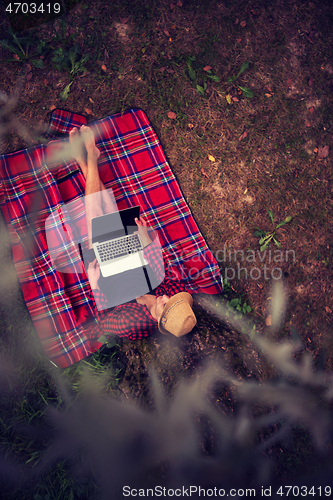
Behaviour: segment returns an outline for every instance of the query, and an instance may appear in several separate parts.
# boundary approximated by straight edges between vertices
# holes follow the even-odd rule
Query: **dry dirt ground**
[[[195,218],[209,246],[219,260],[222,274],[229,284],[221,301],[238,300],[241,307],[246,303],[252,310],[246,314],[261,334],[276,342],[288,339],[297,332],[304,345],[297,356],[307,353],[314,357],[315,365],[331,373],[333,356],[332,317],[333,311],[332,276],[332,159],[333,21],[331,2],[291,0],[263,1],[181,1],[169,2],[148,0],[107,2],[100,0],[92,3],[75,2],[67,17],[24,32],[45,41],[51,48],[43,57],[44,68],[37,68],[30,62],[8,61],[11,52],[0,47],[1,72],[0,77],[0,154],[39,144],[53,108],[58,107],[84,114],[91,121],[134,107],[142,108],[147,114],[162,143],[165,152]],[[234,388],[246,380],[264,382],[278,376],[275,369],[246,336],[208,312],[203,296],[195,296],[195,307],[198,323],[191,334],[178,340],[157,334],[139,342],[120,339],[117,347],[107,346],[86,361],[110,368],[110,379],[114,380],[114,370],[118,370],[118,383],[111,384],[111,390],[125,401],[133,397],[148,409],[154,406],[149,374],[155,369],[170,397],[182,377],[193,378],[200,367],[218,362],[230,371],[235,381]],[[0,290],[1,329],[3,350],[23,359],[30,356],[29,346],[38,352],[38,346],[17,282],[6,231],[3,224],[1,231]],[[83,71],[76,74],[66,102],[61,100],[59,94],[71,80],[68,69],[54,67],[51,54],[60,48],[67,50],[78,42],[82,54],[90,56]],[[282,445],[273,453],[282,476],[293,468],[319,463],[303,434],[287,459],[287,446]],[[274,277],[281,277],[285,288],[288,309],[278,332],[269,327]],[[261,253],[254,232],[257,227],[268,232],[272,226],[266,211],[272,209],[276,223],[291,215],[292,221],[277,231],[282,247],[280,254],[272,243],[265,253]],[[222,388],[214,402],[219,411],[229,415],[237,410],[232,386]],[[236,82],[254,93],[254,98],[246,98],[239,87],[228,81],[246,60],[251,64]],[[8,22],[0,4],[0,38],[8,38]],[[31,383],[27,390],[35,391],[33,366],[28,377]],[[196,73],[195,81],[189,77],[189,57]],[[207,65],[220,81],[207,78]],[[67,371],[68,379],[75,380],[75,366]],[[202,97],[196,85],[208,85]],[[45,396],[54,395],[45,382]],[[38,388],[44,386],[37,369]],[[13,97],[6,105],[4,95]]]
[[[267,2],[208,2],[205,8],[198,1],[192,6],[186,2],[135,5],[135,9],[118,4],[113,9],[102,1],[87,5],[81,2],[72,9],[63,25],[58,21],[41,26],[37,35],[55,48],[79,43],[82,53],[91,55],[86,70],[76,76],[67,101],[60,101],[59,93],[70,81],[69,72],[57,70],[46,55],[44,69],[12,62],[2,64],[1,90],[9,96],[20,81],[18,101],[4,118],[8,128],[2,138],[2,152],[13,151],[39,142],[52,108],[61,107],[85,114],[91,121],[131,107],[139,107],[145,110],[160,138],[169,161],[209,247],[219,257],[223,276],[228,278],[231,288],[226,300],[237,297],[251,306],[250,318],[257,321],[258,329],[277,341],[288,338],[294,326],[308,351],[318,360],[324,351],[325,369],[332,369],[332,314],[333,308],[332,285],[332,108],[331,103],[333,59],[329,48],[332,40],[328,3],[291,1]],[[248,340],[213,318],[201,308],[199,296],[197,302],[198,325],[191,335],[178,341],[158,336],[136,343],[121,339],[118,360],[122,367],[121,392],[138,396],[149,389],[146,381],[150,366],[156,366],[167,387],[177,384],[177,374],[194,371],[204,360],[222,357],[238,378],[253,377],[262,381],[270,377],[272,368],[263,360]],[[267,326],[270,309],[272,274],[274,268],[285,284],[288,304],[284,323],[280,331],[273,334]],[[278,232],[283,251],[279,255],[272,245],[265,254],[259,252],[258,239],[252,234],[256,227],[267,230],[271,228],[266,208],[273,210],[276,222],[292,215],[293,221]],[[211,65],[220,82],[207,81],[206,97],[202,99],[188,77],[187,56],[196,56],[198,63],[197,73],[204,77],[203,65]],[[244,98],[241,91],[226,82],[246,59],[252,63],[240,85],[245,85],[255,93],[254,99]],[[175,112],[177,119],[169,119],[169,111]],[[245,268],[237,278],[238,267]],[[11,258],[7,252],[5,267]],[[9,57],[2,49],[1,58]]]

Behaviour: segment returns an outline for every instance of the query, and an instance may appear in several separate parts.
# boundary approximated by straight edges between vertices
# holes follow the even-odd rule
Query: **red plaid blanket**
[[[53,111],[50,121],[49,134],[50,142],[24,150],[0,156],[0,206],[9,229],[14,262],[24,297],[38,336],[48,357],[60,367],[66,367],[88,356],[102,345],[97,339],[103,332],[96,334],[96,307],[90,292],[90,286],[85,272],[63,273],[56,269],[48,251],[45,229],[45,221],[51,212],[61,208],[66,203],[80,199],[84,193],[85,181],[76,161],[55,161],[54,153],[62,147],[64,139],[54,139],[57,135],[68,133],[71,128],[86,123],[86,118],[59,109]],[[197,226],[164,154],[162,147],[144,112],[138,109],[132,109],[122,115],[118,114],[96,121],[93,125],[97,144],[101,152],[99,163],[100,176],[107,188],[112,188],[119,209],[140,204],[142,213],[150,226],[158,231],[168,265],[176,267],[186,287],[193,292],[213,294],[222,292],[219,268]],[[83,220],[81,229],[83,233],[87,230]]]

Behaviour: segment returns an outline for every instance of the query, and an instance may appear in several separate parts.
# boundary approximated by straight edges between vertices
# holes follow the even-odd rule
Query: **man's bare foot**
[[[91,128],[87,126],[83,125],[82,125],[80,129],[81,133],[88,155],[90,155],[96,159],[97,160],[98,159],[100,155],[100,151],[99,150],[95,144],[95,139],[94,134]]]
[[[77,128],[75,126],[69,133],[69,142],[71,146],[72,150],[72,157],[76,160],[79,165],[86,164],[86,157],[82,138],[81,137]]]

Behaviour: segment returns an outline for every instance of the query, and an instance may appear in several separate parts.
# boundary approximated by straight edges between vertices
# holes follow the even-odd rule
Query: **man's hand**
[[[99,264],[96,258],[94,261],[89,263],[87,272],[89,281],[92,289],[99,289],[98,282],[99,277],[100,279],[100,268]]]
[[[148,246],[152,241],[149,236],[148,234],[147,225],[146,221],[141,217],[139,218],[141,219],[135,218],[135,221],[138,227],[138,232],[141,240],[144,247]]]

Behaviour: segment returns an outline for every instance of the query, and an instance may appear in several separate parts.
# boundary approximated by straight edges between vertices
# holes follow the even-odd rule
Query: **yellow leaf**
[[[194,126],[192,123],[189,123],[188,126],[191,130]]]
[[[55,105],[51,105],[49,109],[51,110],[49,111],[52,111],[57,108],[56,107]]]
[[[94,114],[92,110],[91,109],[87,107],[87,108],[84,109],[84,110],[87,114],[92,115]]]
[[[245,195],[247,193],[248,189],[249,188],[246,188],[243,194]]]
[[[213,162],[215,162],[215,158],[211,155],[208,155],[208,159]]]
[[[230,103],[231,105],[232,100],[231,96],[228,94],[226,97],[226,99],[229,105]]]

